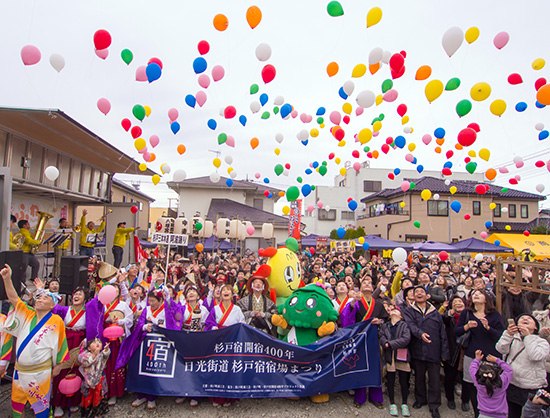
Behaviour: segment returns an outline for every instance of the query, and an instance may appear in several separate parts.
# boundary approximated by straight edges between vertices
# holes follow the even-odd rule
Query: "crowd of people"
[[[360,321],[370,321],[378,330],[386,393],[382,387],[358,388],[351,392],[356,408],[368,402],[383,409],[386,395],[391,416],[409,416],[409,386],[414,371],[414,410],[427,405],[432,417],[440,417],[442,371],[447,408],[474,412],[475,416],[520,418],[525,405],[525,413],[544,413],[538,406],[547,404],[548,374],[550,370],[550,321],[548,295],[515,287],[505,287],[502,296],[502,315],[496,310],[493,289],[497,275],[490,259],[455,262],[441,261],[436,254],[428,257],[413,253],[403,265],[372,254],[369,258],[351,254],[319,254],[303,253],[300,258],[303,283],[321,283],[339,315],[337,327],[345,327]],[[36,292],[22,302],[12,285],[9,265],[0,271],[13,310],[2,318],[0,367],[5,371],[12,335],[18,338],[12,396],[15,417],[28,401],[38,417],[48,417],[51,402],[55,418],[80,408],[84,417],[102,416],[125,392],[126,365],[145,335],[155,326],[199,332],[218,329],[239,323],[248,323],[277,339],[277,331],[270,319],[278,310],[269,296],[269,281],[256,271],[267,261],[248,250],[244,254],[200,252],[187,258],[175,253],[150,252],[149,258],[120,269],[91,257],[89,265],[90,287],[77,287],[69,297],[60,296],[58,279],[35,280]],[[62,396],[59,383],[71,372],[82,377],[81,391],[71,397]],[[156,408],[156,396],[138,392],[131,406]],[[109,283],[116,289],[114,300],[104,305],[97,294]],[[522,282],[530,282],[537,271],[541,284],[547,281],[546,271],[524,268]],[[107,342],[103,332],[115,326],[121,329],[122,336]],[[210,398],[211,405],[229,407],[236,398]],[[397,403],[395,386],[399,380],[401,399]],[[191,398],[188,405],[196,407],[201,399]],[[514,277],[516,270],[510,265],[506,274]],[[176,404],[185,402],[185,398],[175,398]]]

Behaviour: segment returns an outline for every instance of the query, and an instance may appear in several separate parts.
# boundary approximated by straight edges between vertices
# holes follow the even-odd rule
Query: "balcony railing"
[[[371,215],[370,213],[366,213],[357,217],[357,220],[371,218],[381,216],[390,215],[409,216],[410,212],[407,210],[397,210],[394,208],[387,208],[381,211],[377,211]]]

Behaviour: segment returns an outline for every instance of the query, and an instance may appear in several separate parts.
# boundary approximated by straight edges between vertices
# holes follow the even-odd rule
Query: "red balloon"
[[[386,144],[391,145],[393,143],[394,139],[392,137],[388,137],[386,140]]]
[[[360,156],[360,154],[358,150],[354,150],[352,153],[352,156],[355,158],[359,158]]]
[[[267,64],[267,65],[263,67],[261,74],[263,80],[266,84],[270,82],[275,78],[276,74],[276,70],[274,66],[270,64]]]
[[[142,129],[138,126],[133,126],[130,132],[132,136],[132,138],[136,139],[136,138],[140,137],[142,133]]]
[[[132,206],[130,210],[132,214],[136,214],[138,211],[138,207],[134,206]]]
[[[519,74],[515,73],[514,73],[510,75],[509,74],[508,81],[511,85],[517,85],[522,83],[523,82],[522,78]]]
[[[350,116],[349,115],[345,115],[343,118],[343,122],[347,124],[349,124],[350,120]]]
[[[448,150],[446,153],[447,160],[448,159],[450,159],[454,154],[455,153],[451,150]]]
[[[368,159],[369,158],[372,158],[373,156],[372,152],[369,151],[367,154]]]
[[[467,147],[473,145],[477,138],[477,134],[475,130],[471,128],[466,128],[462,130],[461,130],[458,135],[458,141],[462,146]]]
[[[397,73],[403,68],[404,64],[404,56],[399,53],[395,53],[397,54],[392,55],[389,62],[390,68]]]
[[[405,69],[406,67],[404,66],[398,71],[391,70],[391,73],[392,79],[397,79],[404,75]]]
[[[347,204],[348,203],[354,199],[351,197],[350,196],[347,200]]]
[[[383,144],[381,148],[382,152],[384,152],[386,154],[389,152],[390,148],[388,144]]]
[[[131,121],[129,119],[125,118],[121,121],[121,125],[125,131],[128,131],[130,129],[131,125]]]
[[[538,160],[535,164],[536,167],[540,168],[545,166],[545,163],[544,162],[539,160],[539,162]]]
[[[452,172],[450,168],[446,167],[444,169],[443,167],[442,173],[443,175],[448,176],[452,175]]]
[[[402,117],[406,114],[407,110],[407,106],[404,104],[400,104],[397,108],[397,113]]]
[[[162,61],[158,58],[154,57],[148,61],[148,64],[155,63],[162,69],[163,67]]]
[[[478,184],[475,188],[476,193],[481,194],[479,195],[484,195],[487,191],[487,190],[485,186],[486,185]]]
[[[467,157],[464,159],[465,163],[469,163],[471,161],[470,157]]]
[[[233,106],[227,106],[224,111],[224,115],[226,119],[230,119],[235,117],[237,112],[235,107]]]
[[[390,173],[389,172],[388,177],[390,180],[394,180],[395,178],[395,177],[394,173]]]
[[[542,86],[546,85],[547,82],[545,78],[540,78],[536,80],[535,85],[535,89],[538,91]]]
[[[285,166],[286,169],[290,169],[291,167],[290,163],[286,163]]]
[[[93,38],[94,44],[96,50],[101,50],[106,49],[110,46],[112,41],[110,33],[107,31],[102,29],[97,31],[96,31]]]
[[[265,190],[264,193],[265,197],[269,197],[270,193],[268,190]]]
[[[339,141],[341,141],[345,136],[345,131],[343,129],[339,128],[334,133],[335,138]]]
[[[328,157],[330,161],[331,160],[335,157],[335,154],[331,152]]]
[[[209,52],[210,48],[210,46],[208,42],[204,40],[203,40],[198,43],[198,50],[201,55],[204,55]]]
[[[510,184],[513,185],[517,185],[518,183],[517,179],[513,178],[510,178],[509,181]]]
[[[314,255],[315,251],[315,248],[314,247],[310,247],[309,250],[310,254],[313,255]]]
[[[441,261],[445,261],[449,258],[449,254],[445,251],[441,251],[438,255]]]
[[[522,233],[527,237],[530,235],[530,232],[527,230]]]
[[[480,126],[476,123],[470,123],[467,127],[472,129],[477,133],[481,132],[480,131]]]

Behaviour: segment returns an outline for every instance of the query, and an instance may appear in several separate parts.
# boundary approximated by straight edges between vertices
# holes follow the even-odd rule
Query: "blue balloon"
[[[233,180],[230,178],[229,177],[226,181],[226,185],[229,187],[232,187],[233,183]]]
[[[260,96],[260,102],[263,107],[267,102],[268,100],[268,95],[264,93],[263,92]]]
[[[450,205],[451,209],[457,213],[459,213],[461,209],[461,203],[457,201],[452,201]]]
[[[290,104],[286,103],[281,107],[280,112],[281,116],[283,119],[287,117],[292,111],[292,107]]]
[[[147,65],[146,70],[146,75],[149,82],[150,83],[160,78],[162,71],[161,67],[156,63],[151,63]]]
[[[196,74],[199,74],[204,72],[207,68],[207,64],[206,60],[202,57],[197,57],[193,62],[193,69]]]
[[[326,110],[324,107],[319,107],[316,113],[317,116],[321,116],[325,114]]]
[[[418,165],[417,167],[417,171],[418,173],[422,173],[424,169],[423,165]]]
[[[495,240],[494,243],[496,246],[500,246],[501,242],[499,240]]]
[[[312,164],[313,168],[314,168],[316,169],[319,165],[320,164],[316,161],[315,160]]]
[[[217,127],[217,122],[213,119],[209,119],[207,123],[207,125],[211,130],[215,130]]]
[[[434,131],[434,136],[439,139],[444,138],[446,133],[444,129],[440,127]]]
[[[415,156],[412,162],[412,164],[417,164],[417,160],[418,161],[416,157]]]
[[[310,185],[308,184],[304,184],[301,189],[302,195],[305,197],[309,195],[311,193],[312,189]]]
[[[538,108],[542,108],[546,107],[546,105],[539,103],[541,102],[536,101],[536,107]]]
[[[543,140],[549,137],[550,133],[548,132],[550,131],[544,130],[540,132],[538,138],[540,139],[538,140]]]
[[[357,209],[358,205],[356,201],[354,200],[352,200],[348,202],[348,208],[353,211],[355,211]]]
[[[339,227],[337,230],[337,235],[341,240],[344,237],[346,232],[344,228],[343,227]]]
[[[394,172],[394,176],[395,174],[396,176],[400,174],[401,170],[399,168],[395,168],[393,172]]]
[[[451,161],[447,161],[447,163],[446,161],[443,167],[446,168],[450,168],[448,169],[452,168],[453,165]]]
[[[264,183],[269,184],[270,182],[269,178],[264,178]]]
[[[247,122],[247,120],[246,116],[242,115],[239,118],[239,122],[243,125],[241,126],[245,126]]]
[[[267,196],[267,198],[271,198],[273,196],[271,192],[269,192]]]
[[[487,229],[491,227],[492,226],[492,222],[490,221],[486,221],[485,224],[485,226]]]
[[[345,92],[343,88],[344,87],[341,87],[338,92],[341,98],[343,98],[345,101],[348,97],[348,96]]]
[[[518,102],[515,107],[516,111],[521,112],[525,111],[526,110],[528,106],[527,103],[523,102]]]
[[[301,143],[305,146],[307,146],[309,141],[310,140],[304,140],[306,141],[301,141]]]
[[[185,98],[185,100],[186,104],[192,108],[194,108],[196,104],[196,100],[194,96],[190,94],[188,94]]]
[[[308,175],[312,174],[312,170],[309,168],[305,170],[305,173]]]
[[[370,246],[369,243],[365,242],[364,242],[362,246],[364,250],[368,250]]]
[[[173,133],[176,134],[179,132],[180,128],[180,124],[176,121],[175,121],[171,123],[170,127]]]
[[[406,139],[402,136],[400,135],[395,138],[394,142],[397,147],[402,149],[403,148],[405,147],[406,143]]]

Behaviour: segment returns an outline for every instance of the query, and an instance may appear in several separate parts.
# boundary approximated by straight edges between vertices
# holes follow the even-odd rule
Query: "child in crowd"
[[[80,354],[78,359],[81,364],[80,371],[83,377],[81,388],[82,397],[81,410],[81,416],[84,418],[92,418],[105,416],[108,411],[108,404],[105,396],[107,392],[107,381],[105,375],[105,369],[107,361],[110,355],[109,343],[106,343],[104,348],[101,340],[98,338],[89,341],[85,349]]]

